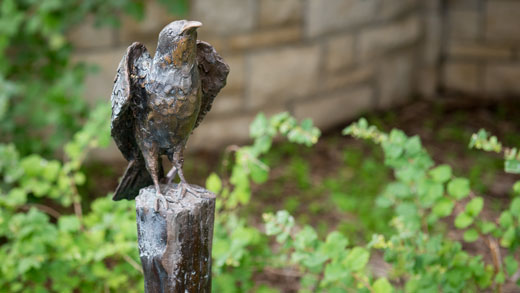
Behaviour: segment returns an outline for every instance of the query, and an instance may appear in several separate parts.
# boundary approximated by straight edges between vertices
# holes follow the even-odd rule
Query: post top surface
[[[172,211],[191,210],[200,205],[206,201],[215,199],[215,194],[199,186],[190,184],[191,187],[197,191],[197,195],[192,194],[191,192],[186,192],[182,197],[180,185],[176,184],[161,184],[160,186],[162,194],[173,199],[175,201],[168,201],[168,211]],[[157,199],[157,195],[154,186],[149,186],[140,190],[139,194],[136,198],[136,208],[154,209],[155,204]],[[164,211],[165,207],[161,204],[160,205],[159,211]]]

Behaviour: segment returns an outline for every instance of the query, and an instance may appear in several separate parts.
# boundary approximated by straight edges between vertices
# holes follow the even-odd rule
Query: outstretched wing
[[[142,103],[146,97],[146,93],[143,87],[152,62],[152,58],[143,44],[136,42],[129,46],[126,54],[120,62],[114,82],[114,86],[111,98],[112,107],[111,134],[124,157],[129,161],[134,160],[138,150],[134,129],[134,121],[135,117],[133,111],[134,106]]]
[[[206,113],[210,111],[213,101],[221,89],[226,85],[226,81],[229,71],[229,67],[222,58],[210,44],[199,40],[197,43],[197,60],[201,83],[202,95],[201,107],[198,116],[196,123],[194,128],[198,126],[206,115]]]

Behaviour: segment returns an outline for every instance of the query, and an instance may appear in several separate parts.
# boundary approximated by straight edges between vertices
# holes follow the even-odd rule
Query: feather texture
[[[199,40],[197,43],[197,59],[201,83],[202,95],[201,106],[194,128],[196,128],[201,122],[205,116],[210,111],[213,102],[218,93],[226,84],[226,80],[230,70],[228,65],[224,62],[222,58],[209,43]]]

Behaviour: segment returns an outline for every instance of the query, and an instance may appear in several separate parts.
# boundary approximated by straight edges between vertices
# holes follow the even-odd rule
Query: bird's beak
[[[202,23],[198,21],[188,21],[185,25],[182,30],[184,32],[190,29],[198,28],[202,26]]]

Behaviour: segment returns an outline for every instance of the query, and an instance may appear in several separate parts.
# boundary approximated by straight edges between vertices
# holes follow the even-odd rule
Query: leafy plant
[[[71,60],[73,48],[66,36],[73,27],[85,21],[89,16],[93,16],[96,26],[108,25],[117,26],[122,11],[140,20],[144,14],[144,0],[99,1],[95,0],[79,1],[49,0],[3,0],[0,4],[0,89],[0,124],[1,142],[13,142],[18,150],[23,156],[34,152],[48,157],[52,155],[79,130],[89,112],[89,108],[82,96],[84,77],[92,69],[83,64],[74,64]],[[186,0],[162,1],[170,3],[169,7],[181,13],[186,11]]]
[[[261,156],[267,153],[271,147],[274,137],[278,134],[288,137],[289,141],[310,146],[316,142],[320,134],[319,130],[313,126],[312,121],[306,119],[299,124],[296,120],[286,112],[275,115],[269,119],[262,113],[257,116],[250,127],[250,134],[255,142],[249,146],[231,148],[234,153],[234,158],[229,179],[224,181],[214,173],[209,176],[206,183],[206,187],[217,194],[216,213],[213,256],[214,286],[216,292],[238,292],[247,291],[255,287],[252,278],[253,274],[262,270],[271,254],[268,244],[268,239],[256,228],[249,225],[245,219],[239,219],[238,212],[240,207],[249,203],[251,196],[251,182],[262,183],[266,181],[268,177],[269,167],[262,160]]]
[[[484,205],[484,199],[472,192],[467,178],[453,176],[451,167],[447,165],[435,166],[426,151],[422,146],[418,137],[408,137],[400,130],[392,130],[389,134],[383,133],[373,126],[369,126],[366,120],[362,119],[343,130],[345,134],[370,140],[382,146],[385,156],[385,164],[393,169],[397,181],[390,184],[378,200],[378,204],[396,209],[397,217],[392,221],[397,233],[388,240],[376,235],[370,246],[377,248],[382,248],[385,253],[385,260],[394,265],[393,270],[394,276],[407,278],[405,289],[411,292],[426,290],[457,291],[483,289],[492,286],[500,293],[503,283],[517,271],[517,262],[513,251],[518,245],[518,219],[514,218],[513,212],[520,203],[520,198],[515,198],[508,209],[493,221],[488,220],[480,215]],[[484,262],[482,255],[473,255],[463,250],[461,245],[458,241],[448,238],[444,229],[438,229],[446,221],[439,221],[450,216],[454,217],[453,226],[464,231],[463,238],[465,242],[481,241],[486,245],[493,260],[491,264]],[[484,143],[482,130],[479,135],[474,135],[470,145],[497,151],[500,145],[495,138]],[[511,250],[506,256],[502,256],[498,243],[502,246]]]
[[[107,145],[110,140],[108,122],[110,108],[105,104],[94,109],[82,130],[74,135],[73,140],[65,146],[66,161],[48,160],[34,154],[22,158],[13,144],[0,145],[0,177],[2,181],[0,188],[0,238],[3,243],[0,247],[0,275],[0,287],[12,292],[69,292],[78,291],[87,292],[112,290],[117,291],[123,289],[132,292],[139,292],[143,282],[141,275],[136,246],[135,213],[133,203],[127,201],[114,206],[109,197],[95,199],[89,208],[82,206],[82,198],[78,191],[78,187],[85,183],[85,176],[80,169],[89,148]],[[72,207],[73,213],[69,212]]]

